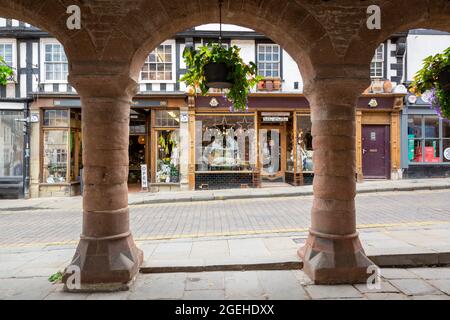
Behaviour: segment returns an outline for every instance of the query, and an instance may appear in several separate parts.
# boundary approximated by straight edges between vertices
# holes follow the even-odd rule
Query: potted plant
[[[419,96],[423,94],[429,94],[430,101],[433,107],[441,117],[444,117],[450,119],[450,46],[442,53],[437,54],[434,56],[430,56],[424,59],[423,66],[414,76],[414,80],[411,84],[410,89],[411,92]]]
[[[240,56],[240,48],[233,46],[227,49],[219,43],[214,43],[200,47],[197,52],[193,48],[187,47],[182,54],[188,68],[187,72],[179,81],[185,81],[187,86],[192,86],[200,91],[202,95],[206,95],[210,88],[226,88],[225,97],[232,102],[235,110],[246,110],[247,106],[247,100],[250,89],[258,83],[263,78],[256,75],[256,65],[252,62],[246,65]]]

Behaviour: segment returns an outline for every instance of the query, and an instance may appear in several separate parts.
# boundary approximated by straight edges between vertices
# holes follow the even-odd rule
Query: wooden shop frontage
[[[158,94],[136,96],[130,108],[129,153],[129,172],[128,183],[130,191],[148,191],[195,190],[238,188],[253,188],[269,186],[311,184],[314,176],[312,135],[309,103],[303,95],[284,93],[252,93],[249,97],[249,109],[245,112],[231,112],[229,102],[220,94],[193,97],[181,92],[173,93],[162,92]],[[81,116],[83,111],[79,98],[75,96],[42,95],[31,105],[31,113],[38,121],[31,124],[31,197],[58,196],[68,196],[80,194],[83,186],[82,175],[82,135]],[[361,182],[364,178],[387,179],[401,178],[400,157],[400,115],[403,105],[403,95],[393,94],[365,94],[359,99],[356,115],[356,176]]]
[[[285,183],[293,185],[311,184],[314,176],[311,123],[309,103],[302,94],[262,93],[254,93],[249,96],[249,109],[245,112],[230,112],[230,103],[220,94],[203,97],[189,97],[189,134],[190,138],[189,183],[190,189],[216,189],[258,187]],[[403,95],[395,94],[365,94],[360,97],[355,120],[357,137],[356,153],[357,157],[357,179],[361,181],[365,178],[386,179],[399,178],[400,162],[400,115],[403,105]]]

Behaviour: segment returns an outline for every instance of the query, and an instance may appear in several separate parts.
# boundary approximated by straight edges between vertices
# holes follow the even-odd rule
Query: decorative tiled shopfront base
[[[195,176],[195,189],[200,190],[208,189],[209,190],[225,189],[238,188],[253,187],[253,173],[197,173]]]
[[[410,165],[408,168],[404,169],[403,175],[403,179],[410,179],[431,178],[446,178],[450,177],[450,165]]]
[[[17,199],[22,197],[23,193],[23,185],[22,178],[0,178],[0,199]]]
[[[310,173],[304,173],[303,176],[303,185],[311,185],[313,184],[314,174]]]
[[[40,185],[39,190],[39,197],[67,197],[76,196],[81,194],[80,185],[78,184],[73,184],[71,185]]]
[[[296,181],[295,180],[295,174],[292,172],[285,172],[285,182],[292,185],[297,185]]]

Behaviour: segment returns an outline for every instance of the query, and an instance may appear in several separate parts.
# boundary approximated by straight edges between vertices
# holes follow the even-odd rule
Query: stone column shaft
[[[360,80],[343,79],[315,81],[310,87],[306,94],[311,106],[311,112],[313,143],[314,181],[314,198],[312,210],[312,222],[308,239],[304,247],[300,249],[299,254],[304,262],[304,270],[311,278],[316,283],[330,284],[335,283],[354,283],[367,281],[367,267],[372,264],[365,255],[356,231],[355,201],[356,187],[356,163],[355,118],[356,102],[359,95]]]
[[[80,267],[82,290],[101,290],[105,287],[121,289],[137,273],[143,257],[142,252],[135,245],[129,226],[128,189],[127,185],[129,161],[128,155],[130,106],[135,82],[126,77],[116,76],[94,76],[76,77],[72,76],[70,81],[80,95],[82,104],[83,170],[84,189],[83,194],[83,223],[82,232],[77,250],[71,264]]]

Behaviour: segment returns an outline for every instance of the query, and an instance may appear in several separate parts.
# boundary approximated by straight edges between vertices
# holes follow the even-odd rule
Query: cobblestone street
[[[310,224],[310,211],[312,203],[312,196],[299,197],[235,200],[143,205],[131,206],[131,228],[136,240],[152,240],[178,238],[214,237],[222,236],[245,235],[306,231]],[[384,193],[362,194],[357,196],[357,223],[359,228],[368,228],[380,226],[400,226],[441,222],[450,222],[450,198],[448,189],[439,191],[390,192]],[[66,210],[37,210],[0,212],[0,247],[16,246],[35,246],[53,244],[77,244],[81,230],[82,215],[80,210],[70,209]]]

